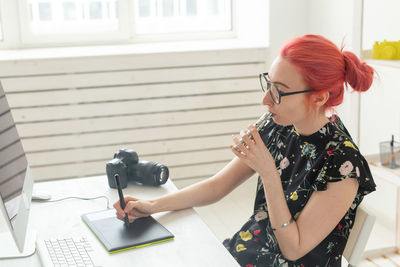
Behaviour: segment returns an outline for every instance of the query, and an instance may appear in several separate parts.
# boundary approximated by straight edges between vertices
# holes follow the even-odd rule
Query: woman
[[[272,115],[272,119],[259,133],[254,126],[249,126],[247,130],[241,132],[240,137],[232,136],[234,144],[230,147],[236,157],[213,177],[183,189],[178,192],[152,200],[140,200],[130,197],[125,198],[126,208],[122,211],[118,202],[114,204],[118,218],[123,219],[126,211],[130,220],[157,212],[171,210],[176,210],[213,203],[219,200],[256,172],[259,176],[253,215],[233,237],[224,241],[226,247],[241,266],[340,266],[342,254],[354,221],[356,209],[365,195],[376,189],[367,163],[352,140],[348,132],[337,116],[327,117],[326,112],[343,102],[344,86],[348,84],[356,91],[366,91],[372,84],[374,69],[359,60],[353,53],[339,50],[333,43],[321,36],[315,35],[305,35],[292,40],[285,45],[267,73],[260,74],[260,80],[265,94],[262,101]]]

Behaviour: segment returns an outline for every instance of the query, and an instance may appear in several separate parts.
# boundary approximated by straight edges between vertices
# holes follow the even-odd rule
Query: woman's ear
[[[322,92],[320,93],[316,93],[311,95],[312,103],[317,107],[322,107],[328,101],[330,94],[329,92]]]

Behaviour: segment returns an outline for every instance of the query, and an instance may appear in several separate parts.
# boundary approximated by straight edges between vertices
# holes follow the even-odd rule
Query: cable
[[[44,200],[36,199],[31,201],[40,202],[57,202],[69,199],[73,199],[88,200],[92,200],[101,198],[105,198],[107,201],[107,209],[110,209],[109,204],[109,199],[105,196],[100,196],[89,198],[85,198],[81,197],[71,196],[72,197],[67,197],[55,200]]]

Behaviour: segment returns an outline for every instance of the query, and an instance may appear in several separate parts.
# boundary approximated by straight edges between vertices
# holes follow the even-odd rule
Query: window
[[[57,0],[28,0],[30,31],[34,34],[38,35],[43,34],[85,33],[114,31],[118,30],[119,25],[117,8],[117,0],[98,0],[94,1],[76,0],[61,1]]]
[[[60,44],[91,43],[108,41],[111,42],[129,40],[130,35],[128,22],[129,14],[129,0],[19,0],[20,36],[23,44]],[[123,10],[126,12],[119,12]]]
[[[7,32],[18,32],[19,37],[14,39],[21,46],[35,46],[67,44],[126,43],[149,37],[155,40],[160,40],[172,35],[176,39],[184,39],[189,36],[193,37],[195,33],[203,37],[208,34],[214,36],[233,36],[233,4],[235,0],[14,0],[12,1],[2,1],[2,5],[6,6],[8,10],[16,10],[14,15],[7,15],[8,21],[1,21],[5,24],[18,26],[12,26],[6,31],[2,32],[3,37],[7,41]]]
[[[136,17],[135,30],[136,34],[150,34],[159,33],[164,34],[168,33],[189,32],[206,32],[229,31],[232,29],[231,16],[232,14],[231,1],[227,0],[135,0]]]

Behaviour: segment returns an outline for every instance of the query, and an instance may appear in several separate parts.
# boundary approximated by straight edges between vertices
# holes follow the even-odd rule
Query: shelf
[[[372,56],[372,50],[363,50],[361,53],[361,58],[366,62],[371,65],[376,65],[390,67],[396,68],[400,68],[400,60],[387,60],[373,59]]]
[[[400,68],[400,60],[386,60],[368,59],[363,59],[364,61],[370,65],[376,65],[383,66],[387,67]]]

